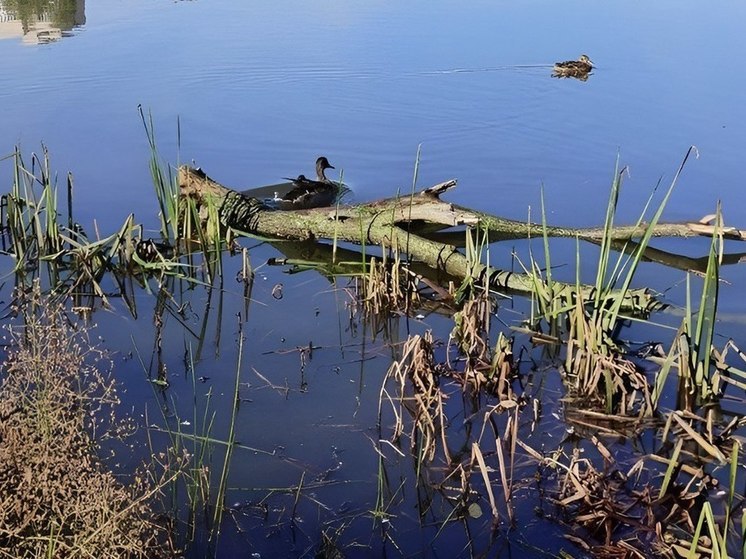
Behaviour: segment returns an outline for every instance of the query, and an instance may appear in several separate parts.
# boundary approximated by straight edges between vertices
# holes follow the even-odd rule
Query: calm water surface
[[[108,235],[131,213],[148,227],[157,227],[157,208],[149,175],[147,143],[137,111],[138,104],[153,112],[161,154],[171,162],[194,161],[221,183],[240,189],[276,182],[281,177],[312,173],[315,157],[325,154],[351,187],[356,200],[374,199],[410,189],[418,145],[423,145],[418,184],[424,186],[454,177],[460,181],[448,200],[512,218],[538,217],[541,184],[553,224],[600,225],[617,156],[631,170],[623,191],[621,220],[633,221],[659,177],[667,185],[690,144],[698,146],[699,158],[690,162],[664,216],[668,220],[698,219],[722,201],[727,222],[745,226],[742,162],[746,146],[746,74],[739,69],[746,46],[746,4],[738,2],[486,2],[281,2],[99,0],[79,5],[78,24],[57,41],[37,45],[1,22],[0,153],[9,153],[17,143],[27,153],[45,143],[60,174],[74,172],[78,219]],[[241,442],[276,455],[242,453],[235,460],[228,500],[237,504],[236,523],[249,531],[226,528],[219,555],[303,555],[315,541],[326,518],[310,500],[301,505],[306,525],[278,528],[267,537],[251,508],[241,508],[268,487],[292,487],[304,470],[307,480],[327,476],[345,482],[318,495],[336,516],[354,515],[374,507],[377,458],[371,447],[380,381],[391,360],[386,345],[350,321],[345,295],[323,278],[309,274],[285,277],[278,268],[262,267],[244,331],[248,341],[242,367]],[[138,359],[123,356],[152,351],[152,295],[141,294],[139,321],[123,313],[98,317],[101,338],[122,357],[115,363],[137,414],[145,401],[183,418],[192,408],[192,382],[178,381],[194,343],[175,319],[164,329],[164,357],[178,379],[162,400],[152,394]],[[214,304],[209,316],[205,292],[193,291],[186,321],[197,332],[208,313],[204,349],[195,374],[211,378],[195,388],[200,397],[211,390],[217,408],[229,406],[239,310],[243,310],[240,284],[226,285],[221,315]],[[437,517],[418,516],[409,494],[394,538],[404,553],[449,557],[465,554],[463,529],[450,527],[436,538]],[[569,545],[557,537],[560,528],[536,521],[526,487],[516,535],[491,545],[492,554],[508,553],[510,540],[522,553],[539,554],[527,541],[553,552]],[[731,267],[721,292],[724,334],[742,338],[744,271]],[[598,66],[587,82],[550,78],[552,62],[588,53]],[[663,292],[681,281],[684,274],[646,265],[636,280]],[[661,242],[658,246],[696,256],[706,253],[708,241]],[[370,542],[372,522],[351,521],[343,540]],[[451,322],[434,316],[407,326],[414,333],[433,327],[445,340]],[[556,264],[574,263],[574,242],[557,243]],[[279,253],[267,245],[251,249],[255,266]],[[310,342],[320,347],[302,370],[297,348]],[[492,256],[507,267],[511,247],[497,245]],[[552,424],[549,410],[545,430],[562,437],[562,425]],[[0,163],[0,174],[9,186],[12,172],[7,161]],[[270,296],[278,281],[287,286],[282,301]],[[394,339],[407,337],[404,321],[394,329]],[[567,264],[557,273],[573,280],[575,271]],[[216,431],[223,429],[228,417],[218,414]],[[282,503],[267,518],[279,522]],[[681,289],[666,294],[680,305]],[[177,151],[177,117],[181,124],[181,145]],[[487,521],[475,537],[490,532]],[[541,390],[561,392],[550,383]]]

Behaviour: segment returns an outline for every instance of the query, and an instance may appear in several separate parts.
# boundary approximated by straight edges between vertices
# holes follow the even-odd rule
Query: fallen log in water
[[[433,269],[458,278],[474,277],[482,286],[487,278],[491,289],[527,294],[535,292],[537,278],[531,275],[505,271],[486,265],[474,265],[452,244],[435,241],[416,234],[414,223],[434,224],[439,228],[479,225],[482,230],[497,238],[508,239],[542,236],[542,225],[510,220],[445,202],[439,196],[457,184],[455,180],[447,181],[411,195],[354,205],[289,211],[275,211],[268,208],[260,201],[220,185],[198,169],[181,166],[178,175],[181,195],[194,199],[199,207],[217,207],[222,225],[256,235],[295,240],[324,239],[379,246],[408,253],[409,257]],[[712,234],[712,227],[702,223],[660,223],[655,226],[652,236],[685,237]],[[599,242],[604,233],[603,228],[580,228],[546,227],[546,234],[553,237],[575,237],[593,242]],[[649,312],[661,306],[646,289],[636,289],[625,294],[625,309]],[[642,237],[646,228],[645,224],[631,227],[615,227],[611,232],[611,240],[620,242]],[[571,301],[576,285],[553,282],[554,296]],[[746,239],[744,232],[731,228],[720,228],[723,236],[740,240]],[[589,296],[595,288],[583,286],[583,296]]]

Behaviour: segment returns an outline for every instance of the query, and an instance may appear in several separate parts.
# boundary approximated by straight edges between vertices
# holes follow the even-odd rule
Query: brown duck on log
[[[335,203],[340,193],[339,186],[326,177],[325,169],[334,169],[326,157],[322,156],[316,160],[316,180],[309,179],[301,174],[295,179],[285,179],[293,182],[293,188],[282,197],[276,196],[269,201],[269,206],[276,209],[287,210],[307,209],[330,206]]]

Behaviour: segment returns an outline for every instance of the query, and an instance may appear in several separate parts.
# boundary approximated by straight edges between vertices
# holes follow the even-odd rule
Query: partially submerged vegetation
[[[663,224],[659,219],[684,166],[684,162],[657,208],[646,207],[635,226],[617,227],[615,213],[624,170],[616,169],[603,228],[583,230],[514,222],[444,203],[439,196],[456,183],[450,181],[413,195],[370,204],[285,213],[268,211],[261,203],[224,188],[199,171],[183,168],[174,176],[159,164],[151,122],[144,118],[153,156],[151,167],[161,211],[161,239],[147,240],[131,218],[113,236],[91,242],[75,223],[70,202],[66,225],[61,225],[48,157],[34,158],[29,169],[16,151],[14,188],[7,198],[3,224],[8,251],[15,259],[19,286],[41,276],[56,300],[107,304],[112,285],[134,313],[134,285],[157,292],[155,365],[143,365],[155,387],[165,395],[170,384],[160,345],[166,311],[179,318],[178,284],[221,286],[225,250],[241,253],[245,302],[248,306],[255,275],[246,249],[236,250],[238,236],[277,236],[306,242],[295,254],[292,243],[278,246],[289,257],[280,262],[295,271],[315,269],[330,277],[353,277],[348,287],[350,320],[372,325],[373,334],[387,333],[389,318],[433,311],[452,317],[451,333],[420,332],[390,346],[395,357],[379,387],[377,452],[379,467],[375,508],[360,514],[380,529],[382,544],[402,549],[392,526],[405,488],[415,488],[422,517],[430,514],[438,535],[453,523],[464,525],[468,554],[483,553],[472,530],[482,531],[488,549],[495,545],[497,533],[517,527],[516,503],[534,478],[543,515],[566,527],[568,539],[597,557],[700,556],[724,557],[736,554],[744,530],[740,430],[745,421],[746,358],[733,341],[714,347],[720,268],[725,260],[723,239],[745,239],[741,231],[723,225],[719,209],[703,223]],[[235,436],[242,385],[243,330],[239,319],[238,350],[227,433],[215,434],[211,390],[189,420],[165,415],[155,432],[166,432],[172,458],[187,449],[191,462],[186,470],[175,457],[165,461],[167,476],[175,489],[185,484],[188,515],[178,535],[188,545],[203,522],[213,553],[227,515],[241,530],[247,510],[262,509],[278,493],[288,496],[286,521],[295,524],[298,501],[324,485],[301,476],[297,486],[271,489],[259,503],[226,505],[231,461],[236,454],[257,452]],[[664,342],[633,345],[621,336],[622,324],[631,319],[644,321],[665,306],[647,289],[632,289],[634,275],[643,257],[697,271],[704,279],[698,306],[687,278],[687,300],[680,328]],[[550,236],[568,236],[599,244],[600,252],[595,284],[561,283],[552,276]],[[547,425],[540,388],[545,374],[556,374],[562,383],[562,417],[572,431],[553,448],[534,446],[531,434]],[[531,255],[521,274],[498,269],[490,260],[490,242],[527,235],[542,238],[543,262]],[[704,235],[712,238],[708,257],[694,262],[648,249],[653,235]],[[532,312],[510,330],[497,324],[498,292],[529,296]],[[349,519],[326,524],[318,537],[318,552],[338,558],[343,552]],[[164,479],[141,481],[126,509],[146,516],[156,487],[164,490]],[[36,557],[59,538],[46,527],[51,539],[41,541],[20,530],[17,545],[32,545]],[[163,533],[156,531],[130,552],[113,551],[111,556],[134,556],[151,544],[164,551]],[[388,470],[401,462],[412,466],[412,479],[393,486]],[[204,322],[188,351],[194,371],[204,340]],[[652,448],[615,450],[618,441],[636,442],[644,438],[654,441]],[[721,406],[727,387],[737,391],[735,409]],[[64,322],[57,319],[36,324],[58,334]],[[298,351],[302,370],[315,349],[311,345]],[[88,426],[72,414],[69,437]],[[12,390],[18,368],[10,367],[3,390]],[[2,485],[0,498],[10,503],[20,495]],[[0,428],[7,429],[14,414],[4,412]],[[274,385],[256,372],[270,388],[281,393],[288,388]],[[454,225],[464,226],[464,232],[439,232]],[[30,372],[37,369],[36,361],[20,361]],[[41,337],[47,346],[60,342]],[[169,513],[180,519],[178,506]]]

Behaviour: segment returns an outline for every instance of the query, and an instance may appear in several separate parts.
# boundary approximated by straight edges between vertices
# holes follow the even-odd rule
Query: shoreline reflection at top
[[[44,44],[57,41],[66,36],[70,36],[73,29],[85,24],[85,0],[0,0],[0,40],[5,39],[20,38],[24,44],[33,45]]]

